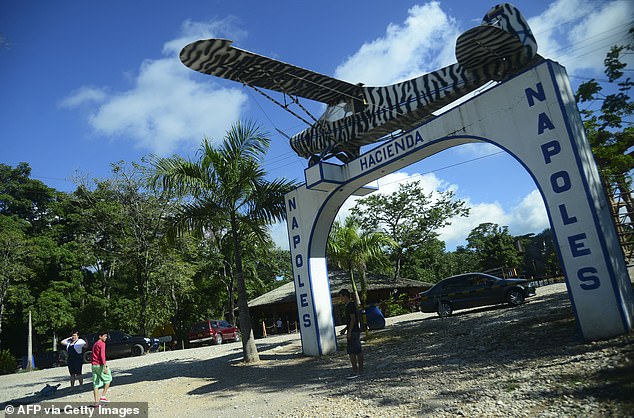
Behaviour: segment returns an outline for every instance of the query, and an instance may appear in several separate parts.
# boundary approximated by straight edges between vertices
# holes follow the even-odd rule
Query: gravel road
[[[367,373],[357,379],[348,380],[349,364],[345,351],[319,358],[305,357],[301,354],[301,342],[297,333],[256,340],[262,361],[252,366],[240,363],[242,354],[241,343],[236,343],[159,353],[109,361],[114,378],[110,393],[112,402],[148,402],[150,417],[420,417],[480,416],[485,417],[545,417],[634,416],[634,335],[630,334],[595,342],[584,342],[578,336],[569,300],[563,283],[538,288],[536,296],[518,308],[492,307],[462,311],[447,319],[441,319],[432,314],[415,313],[387,319],[386,329],[369,333],[364,342]],[[0,408],[3,417],[6,405],[52,401],[59,403],[92,402],[91,385],[70,389],[65,367],[0,376]],[[47,384],[62,384],[53,397],[44,398],[36,393]],[[89,380],[88,366],[84,365],[85,379]]]

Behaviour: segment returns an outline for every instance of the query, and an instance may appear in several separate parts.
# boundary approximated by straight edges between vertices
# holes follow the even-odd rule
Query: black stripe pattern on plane
[[[180,60],[193,70],[257,87],[273,90],[322,102],[329,105],[324,114],[311,127],[290,138],[290,146],[298,155],[309,159],[309,164],[335,156],[345,162],[359,155],[361,146],[380,141],[396,131],[407,131],[433,117],[432,113],[492,80],[503,80],[542,59],[537,53],[537,44],[525,19],[514,6],[506,3],[495,6],[487,12],[480,25],[461,34],[456,43],[456,63],[413,79],[387,86],[367,87],[353,84],[233,47],[231,41],[222,39],[201,40],[188,45],[181,51]]]
[[[456,48],[456,58],[466,69],[472,69],[484,66],[497,66],[495,80],[501,80],[508,72],[522,67],[529,63],[537,53],[537,44],[528,24],[518,10],[510,4],[500,4],[492,8],[484,17],[481,25],[473,28],[461,34],[457,41]]]
[[[192,69],[199,72],[239,82],[248,85],[278,91],[295,96],[299,96],[328,104],[336,102],[343,96],[354,98],[359,98],[362,94],[359,86],[276,60],[247,51],[232,46],[232,41],[224,39],[207,39],[194,42],[183,48],[180,54],[180,59],[183,64]]]
[[[482,86],[491,79],[494,68],[480,68],[472,71],[466,70],[458,63],[401,83],[380,87],[362,87],[366,104],[364,110],[341,119],[330,122],[321,121],[310,128],[292,137],[290,141],[291,148],[299,155],[308,158],[325,150],[332,153],[345,152],[354,155],[360,146],[369,144],[397,130],[408,130],[420,124],[432,116],[432,112],[439,109],[466,94]]]
[[[456,46],[457,63],[410,80],[389,86],[377,87],[362,87],[366,105],[364,110],[335,121],[323,121],[289,139],[291,147],[297,154],[306,158],[317,155],[323,158],[343,152],[352,157],[358,155],[360,146],[375,142],[397,130],[408,130],[433,117],[432,113],[462,96],[475,90],[491,80],[501,80],[520,70],[536,59],[541,59],[537,54],[537,44],[527,23],[519,11],[511,4],[502,4],[493,7],[484,17],[481,25],[465,32],[458,38]]]

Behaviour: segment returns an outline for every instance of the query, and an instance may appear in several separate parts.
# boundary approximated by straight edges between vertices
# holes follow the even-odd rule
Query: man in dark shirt
[[[346,306],[345,314],[346,322],[346,327],[341,330],[341,335],[346,334],[347,338],[347,352],[349,355],[352,366],[352,374],[350,378],[358,377],[363,371],[364,360],[362,350],[360,338],[360,331],[358,310],[351,298],[350,292],[346,289],[342,289],[339,294]]]

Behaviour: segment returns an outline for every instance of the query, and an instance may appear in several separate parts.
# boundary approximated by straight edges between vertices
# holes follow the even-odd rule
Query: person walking
[[[105,342],[108,337],[108,333],[104,331],[100,331],[98,334],[98,339],[94,344],[92,350],[92,357],[91,361],[92,369],[92,375],[94,398],[95,401],[94,406],[99,406],[100,403],[105,403],[109,402],[106,395],[112,380],[111,370],[109,368],[106,363],[106,346]],[[99,390],[103,385],[103,391],[100,397]]]
[[[356,378],[363,372],[364,364],[364,360],[360,338],[361,332],[359,324],[359,314],[354,302],[352,301],[350,292],[346,289],[341,289],[339,294],[346,306],[345,311],[346,324],[345,328],[341,330],[340,335],[347,335],[347,352],[349,355],[352,367],[352,374],[349,378]]]
[[[71,336],[61,341],[61,344],[65,346],[67,353],[67,364],[70,376],[70,386],[74,388],[75,380],[78,380],[80,386],[83,385],[83,377],[82,370],[83,364],[82,353],[86,343],[83,339],[79,338],[79,331],[73,331]]]

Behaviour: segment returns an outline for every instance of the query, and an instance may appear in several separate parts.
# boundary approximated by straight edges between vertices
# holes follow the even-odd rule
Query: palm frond
[[[267,133],[251,121],[237,121],[229,130],[225,135],[224,141],[221,147],[224,154],[231,160],[252,159],[258,161],[263,158],[270,145],[270,140]]]
[[[180,197],[191,195],[198,195],[204,189],[204,185],[206,181],[206,175],[198,164],[184,159],[181,157],[176,156],[168,158],[151,158],[150,161],[154,168],[152,175],[148,179],[148,185],[155,189],[163,188],[161,189],[174,193]]]
[[[182,204],[168,221],[168,226],[167,237],[172,241],[188,232],[197,237],[201,238],[207,230],[219,228],[223,223],[222,217],[218,216],[218,206],[212,201],[194,201],[196,202]]]
[[[251,210],[249,211],[253,217],[264,223],[268,224],[284,220],[286,215],[284,197],[288,193],[297,187],[297,183],[293,180],[280,179],[276,179],[270,182],[266,181],[259,182],[254,185]]]

